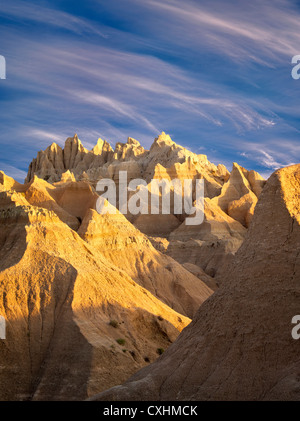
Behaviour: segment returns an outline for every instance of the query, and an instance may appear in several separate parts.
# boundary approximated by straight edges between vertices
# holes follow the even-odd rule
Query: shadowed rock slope
[[[246,239],[228,269],[227,276],[219,290],[202,305],[193,321],[181,334],[175,343],[155,363],[140,371],[124,384],[103,393],[94,399],[143,400],[300,400],[300,375],[299,342],[291,338],[292,316],[300,313],[300,164],[276,171],[269,179],[259,199]]]

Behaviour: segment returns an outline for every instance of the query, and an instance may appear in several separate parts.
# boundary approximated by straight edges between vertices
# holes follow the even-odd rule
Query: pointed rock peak
[[[73,151],[79,150],[78,151],[87,153],[88,151],[82,144],[80,140],[77,135],[78,134],[74,134],[74,136],[66,139],[64,151],[71,149]]]
[[[100,138],[99,138],[96,144],[92,150],[93,153],[97,155],[101,153],[106,142]]]
[[[70,181],[75,182],[76,180],[73,173],[69,170],[66,171],[62,174],[61,179],[62,182],[66,182]]]
[[[61,148],[57,143],[53,142],[50,146],[47,147],[46,152],[49,151],[54,152],[58,152],[56,151],[61,150]]]
[[[100,138],[98,138],[96,146],[102,146],[106,143],[108,143],[106,141]]]
[[[239,163],[234,162],[233,163],[232,170],[236,169],[238,170],[242,170],[245,169],[238,164]]]
[[[81,180],[89,180],[89,176],[88,175],[84,170],[81,176]]]
[[[0,171],[0,184],[4,184],[5,180],[9,178],[3,171]]]
[[[32,179],[30,183],[31,184],[42,182],[46,182],[46,181],[41,179],[35,174]]]
[[[75,135],[72,137],[67,138],[65,142],[65,147],[67,144],[71,144],[82,145],[80,140],[79,139],[77,134],[73,134]]]
[[[127,144],[139,146],[141,146],[140,143],[140,141],[139,143],[136,139],[129,137],[128,136],[127,143]]]
[[[161,147],[177,145],[173,142],[170,136],[164,132],[163,132],[156,138],[155,138],[154,142],[151,147],[151,149],[158,147]]]
[[[99,138],[96,145],[95,146],[92,150],[93,153],[97,155],[101,155],[103,151],[113,151],[113,150],[111,146],[106,140],[101,140],[103,139]]]
[[[259,173],[254,170],[250,170],[249,173],[249,177],[254,178],[252,179],[258,180],[265,181],[265,180]]]
[[[248,174],[248,173],[247,169],[244,168],[235,162],[233,162],[233,166],[232,168],[231,175],[235,175],[235,176],[239,175],[243,177],[247,178]]]
[[[7,176],[3,171],[0,171],[0,184],[6,189],[14,189],[15,187],[21,185],[11,177]]]

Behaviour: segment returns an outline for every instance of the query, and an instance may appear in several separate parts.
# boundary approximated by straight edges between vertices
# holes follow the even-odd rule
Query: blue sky
[[[53,1],[27,1],[11,0],[0,4],[0,54],[5,56],[7,64],[7,80],[0,80],[0,151],[0,169],[22,182],[30,162],[40,149],[44,149],[54,141],[63,146],[65,139],[76,132],[86,148],[92,148],[99,137],[108,140],[113,146],[118,141],[125,142],[128,136],[138,139],[144,147],[149,147],[161,130],[169,133],[174,141],[198,153],[205,153],[214,164],[223,163],[230,169],[234,160],[248,169],[255,169],[266,177],[278,167],[300,162],[300,81],[291,77],[291,58],[300,52],[300,7],[296,2],[284,0],[224,1],[167,0]]]

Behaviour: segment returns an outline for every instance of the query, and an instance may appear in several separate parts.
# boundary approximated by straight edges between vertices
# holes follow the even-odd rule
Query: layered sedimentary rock
[[[30,205],[22,193],[11,191],[1,191],[0,198],[0,313],[6,320],[6,340],[0,341],[0,400],[39,399],[83,399],[126,378],[140,367],[156,359],[158,349],[166,349],[190,320],[172,309],[160,301],[146,289],[137,284],[127,273],[111,263],[101,252],[86,242],[56,215],[52,201],[39,189],[31,190],[28,201],[36,194],[43,195],[41,201],[45,205],[44,199],[48,199],[53,210]]]
[[[114,388],[96,397],[96,399],[141,400],[300,400],[299,383],[300,364],[299,359],[299,343],[291,337],[292,318],[299,313],[300,283],[300,254],[299,250],[300,234],[300,164],[276,171],[269,179],[261,194],[245,241],[236,254],[228,269],[226,277],[219,290],[202,305],[193,321],[158,361],[136,374],[123,385]]]
[[[149,200],[145,206],[147,213],[132,214],[128,212],[124,215],[136,228],[148,236],[168,239],[169,246],[161,250],[181,263],[192,263],[204,269],[209,276],[219,276],[222,266],[227,265],[242,243],[252,218],[254,209],[265,182],[256,171],[249,171],[234,163],[230,174],[222,163],[217,166],[209,162],[206,155],[196,154],[177,144],[163,131],[154,141],[149,150],[145,150],[136,139],[128,138],[126,143],[117,143],[114,151],[108,142],[99,139],[97,145],[90,151],[84,148],[77,136],[67,139],[64,150],[54,144],[44,151],[40,151],[37,158],[31,162],[26,182],[32,180],[35,174],[55,185],[73,181],[73,187],[77,189],[75,180],[87,183],[94,187],[101,178],[112,179],[116,184],[117,191],[119,191],[121,171],[127,173],[127,183],[134,179],[142,179],[146,184],[138,188],[151,190],[151,180],[170,182],[171,200],[170,212],[154,214]],[[195,180],[204,179],[205,211],[205,223],[200,226],[191,227],[186,225],[185,220],[187,216],[185,212],[175,213],[173,202],[174,187],[172,183],[176,180],[182,181],[188,179],[193,180],[192,196],[195,201]],[[70,207],[63,206],[60,200],[55,201],[68,212],[82,220],[83,212],[79,215],[73,212]],[[128,201],[135,192],[131,191],[128,195]]]
[[[114,209],[115,214],[100,215],[96,210],[96,204],[99,197],[91,185],[85,181],[74,182],[69,179],[52,184],[35,176],[30,182],[24,185],[16,183],[16,191],[21,193],[20,197],[24,198],[26,204],[35,206],[55,212],[59,219],[75,231],[87,242],[95,247],[109,260],[127,273],[134,280],[172,308],[189,317],[193,317],[199,306],[212,292],[200,279],[185,269],[171,258],[154,249],[148,238],[132,225],[121,213]],[[13,179],[5,178],[9,186],[13,185]]]
[[[216,205],[213,200],[206,198],[204,205],[204,222],[200,225],[187,225],[183,222],[180,227],[172,232],[169,237],[169,244],[166,253],[181,263],[190,263],[198,265],[210,276],[215,276],[219,268],[225,264],[226,260],[236,253],[243,242],[247,231],[240,223],[229,216]]]
[[[23,186],[1,172],[0,190],[0,313],[7,320],[7,339],[0,344],[0,399],[83,399],[127,378],[141,367],[153,361],[174,341],[181,330],[187,325],[199,306],[211,295],[212,290],[196,276],[169,257],[156,250],[145,235],[140,232],[115,208],[116,214],[100,215],[95,209],[98,196],[89,181],[74,181],[71,173],[65,172],[61,181],[51,184],[35,176]]]
[[[254,209],[265,182],[259,174],[254,171],[248,171],[242,167],[235,163],[234,163],[229,179],[222,187],[221,194],[213,199],[213,202],[219,206],[223,211],[246,227],[249,227],[254,211]]]
[[[126,143],[117,143],[114,151],[108,142],[99,139],[97,145],[90,151],[84,148],[77,135],[66,140],[64,149],[54,143],[44,151],[40,151],[29,167],[26,182],[30,181],[35,175],[50,182],[60,181],[63,173],[69,170],[75,176],[76,180],[80,180],[84,172],[92,183],[97,181],[102,177],[109,177],[114,178],[118,176],[117,172],[126,170],[131,174],[131,178],[143,178],[149,182],[155,175],[159,164],[168,170],[169,176],[181,178],[188,173],[188,178],[193,178],[202,174],[206,180],[208,196],[213,196],[220,191],[223,184],[228,178],[229,174],[223,165],[216,166],[208,161],[206,155],[198,155],[173,142],[169,136],[163,133],[155,139],[149,151],[145,150],[137,140],[129,137]]]
[[[192,318],[199,307],[213,292],[201,281],[201,276],[195,276],[171,258],[154,249],[147,237],[140,232],[131,224],[127,220],[123,215],[118,212],[114,215],[99,215],[96,211],[91,209],[87,213],[77,233],[88,243],[98,249],[105,258],[127,273],[133,280],[145,288],[162,301],[175,310]]]

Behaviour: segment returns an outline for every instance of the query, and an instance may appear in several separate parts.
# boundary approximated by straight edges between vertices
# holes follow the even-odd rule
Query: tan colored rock
[[[159,400],[164,401],[189,400],[300,400],[299,387],[299,341],[293,339],[291,335],[293,317],[299,313],[300,280],[300,258],[299,253],[300,225],[300,164],[276,171],[269,179],[260,196],[246,240],[236,254],[219,290],[202,305],[193,321],[182,333],[176,341],[157,362],[136,374],[124,384],[95,397],[100,400]]]
[[[0,314],[5,317],[7,325],[7,339],[0,342],[0,400],[75,400],[82,399],[124,380],[139,368],[156,358],[158,348],[167,348],[190,320],[172,310],[135,282],[123,271],[109,262],[101,253],[83,240],[51,211],[26,204],[25,198],[19,193],[1,192],[0,197]]]
[[[266,182],[260,175],[260,174],[253,170],[252,170],[248,172],[248,179],[251,186],[252,191],[256,194],[257,197],[259,197]]]
[[[56,188],[50,191],[53,198],[60,207],[64,209],[67,213],[76,217],[81,221],[84,217],[86,213],[89,209],[95,209],[96,203],[98,196],[94,190],[88,182],[84,181],[77,181],[79,182],[57,183],[55,184]]]
[[[37,158],[32,161],[29,167],[28,174],[26,178],[25,182],[29,182],[36,174],[40,178],[42,178],[50,182],[58,181],[61,175],[64,170],[64,163],[63,150],[56,143],[52,143],[45,151],[38,151]]]
[[[105,177],[117,177],[117,172],[128,170],[131,178],[143,178],[149,183],[157,171],[157,165],[161,165],[167,169],[171,178],[182,177],[189,171],[189,178],[204,178],[208,198],[212,197],[219,193],[224,182],[227,178],[228,172],[224,166],[217,167],[208,161],[206,155],[198,155],[172,141],[169,135],[162,132],[155,140],[149,151],[144,149],[137,140],[129,137],[126,143],[117,143],[114,151],[108,142],[99,139],[96,146],[90,151],[84,148],[77,136],[67,139],[63,150],[58,146],[54,144],[45,151],[40,151],[30,165],[26,181],[30,181],[36,173],[39,178],[43,178],[52,183],[60,180],[63,173],[69,170],[75,175],[76,181],[81,179],[84,171],[87,175],[88,179],[94,187],[99,179]]]
[[[206,274],[202,268],[198,266],[191,263],[184,263],[182,266],[187,270],[197,277],[208,286],[211,290],[215,291],[218,289],[218,285],[213,278]]]
[[[231,201],[228,205],[228,215],[234,219],[239,222],[244,226],[248,228],[253,217],[254,211],[257,201],[257,200],[251,192],[247,194],[243,195],[240,199]]]
[[[92,150],[92,153],[96,155],[99,155],[103,157],[103,163],[109,161],[112,156],[113,152],[113,150],[109,143],[108,142],[104,140],[104,141],[100,138],[99,138],[96,145]]]
[[[200,304],[211,295],[212,291],[197,277],[193,275],[171,258],[162,254],[153,247],[148,238],[131,225],[124,216],[118,212],[114,215],[109,214],[105,215],[99,215],[94,209],[87,212],[78,233],[87,243],[98,249],[104,257],[119,268],[123,270],[136,282],[145,288],[158,298],[176,311],[189,317],[193,317]]]
[[[173,214],[168,215],[164,215],[160,214],[156,215],[147,214],[143,214],[138,216],[134,219],[133,223],[136,228],[147,235],[154,236],[154,237],[161,236],[168,236],[171,232],[179,227],[181,223]]]
[[[72,172],[69,171],[71,170],[68,170],[62,174],[60,182],[61,181],[63,183],[69,182],[69,181],[73,182],[76,181],[76,180]]]
[[[9,190],[17,188],[21,186],[21,184],[16,181],[12,178],[8,176],[2,171],[0,171],[0,185],[3,189],[4,190]]]
[[[166,238],[162,237],[154,237],[148,236],[149,240],[155,249],[163,253],[165,253],[167,250],[169,245],[169,241]]]
[[[64,160],[64,167],[67,169],[76,168],[79,162],[83,159],[84,155],[88,153],[87,149],[84,148],[81,142],[78,138],[77,134],[75,134],[74,137],[67,138],[63,152]]]
[[[215,206],[214,214],[218,214],[220,209],[231,218],[248,228],[252,218],[257,199],[265,182],[259,174],[253,171],[248,171],[234,163],[231,175],[223,164],[215,165],[209,162],[206,155],[196,154],[177,144],[163,131],[156,139],[149,150],[145,150],[136,139],[128,138],[127,143],[118,143],[113,151],[108,142],[99,139],[96,146],[90,152],[84,148],[76,135],[72,138],[67,139],[64,150],[58,152],[57,161],[61,162],[60,156],[63,156],[64,167],[68,165],[73,168],[55,169],[52,164],[55,160],[54,155],[47,152],[45,160],[47,164],[51,161],[52,167],[48,170],[41,170],[39,176],[49,178],[50,182],[58,186],[57,181],[61,179],[66,182],[69,175],[63,175],[70,171],[78,182],[83,180],[96,189],[97,181],[103,178],[109,178],[115,181],[118,191],[120,171],[127,172],[128,183],[134,179],[143,179],[149,184],[152,178],[157,179],[178,180],[191,179],[204,179],[204,185],[205,197],[213,200],[209,207]],[[171,204],[170,215],[153,214],[148,200],[148,214],[126,214],[127,219],[145,234],[154,237],[163,237],[171,241],[167,253],[181,263],[193,263],[205,270],[208,275],[215,276],[221,267],[227,264],[242,242],[245,234],[238,225],[233,225],[233,233],[230,227],[231,223],[216,223],[213,236],[209,229],[209,225],[200,228],[200,238],[197,230],[188,231],[188,239],[181,227],[186,218],[185,214],[174,215],[173,192],[171,188]],[[77,204],[70,198],[65,200],[70,202],[71,206],[56,202],[67,211],[81,220],[88,208],[94,208],[94,204],[88,203],[87,207],[83,204],[86,199],[82,199],[83,210],[77,209]],[[195,197],[195,182],[192,189]],[[128,196],[132,196],[135,192],[130,192]],[[75,212],[70,211],[75,205]],[[33,176],[31,171],[29,178]],[[184,238],[180,238],[181,232]],[[36,170],[40,167],[35,165]]]
[[[139,157],[145,153],[145,149],[142,147],[138,141],[134,139],[129,137],[127,141],[127,143],[118,143],[116,144],[113,156],[113,160],[116,160],[120,162],[125,161],[131,160],[135,160],[138,156]]]
[[[228,256],[236,253],[243,242],[247,231],[239,222],[230,217],[215,204],[214,199],[205,198],[204,207],[204,222],[200,225],[188,225],[184,222],[175,230],[169,235],[169,245],[166,253],[182,264],[187,263],[191,263],[201,267],[207,274],[214,277],[219,269],[225,262]]]
[[[213,199],[213,202],[220,207],[223,211],[246,227],[248,227],[252,219],[255,206],[257,202],[257,198],[261,191],[264,181],[259,175],[258,173],[253,172],[249,172],[238,164],[234,163],[229,179],[222,188],[221,194]],[[250,178],[255,191],[254,192],[250,183]]]
[[[30,205],[36,206],[42,208],[52,211],[58,216],[60,220],[68,225],[71,229],[77,230],[80,224],[76,216],[74,216],[66,211],[54,200],[56,188],[52,185],[41,179],[40,180],[36,175],[29,184],[24,194],[26,199]]]

